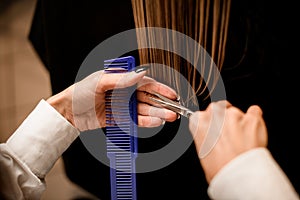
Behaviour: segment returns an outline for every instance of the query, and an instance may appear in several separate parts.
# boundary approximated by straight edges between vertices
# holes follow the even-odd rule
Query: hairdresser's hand
[[[202,166],[205,172],[206,178],[209,183],[219,170],[238,155],[251,149],[259,147],[266,147],[267,143],[267,130],[262,115],[262,110],[257,106],[250,106],[246,113],[233,106],[227,101],[220,101],[215,103],[211,103],[205,111],[196,111],[190,118],[190,122],[189,127],[194,139],[199,158]],[[211,131],[220,131],[221,135],[210,152],[204,157],[200,156],[203,149],[201,149],[207,140],[209,140],[211,134],[217,134]],[[220,126],[219,130],[215,128]]]
[[[146,72],[140,69],[138,73],[134,71],[124,74],[105,74],[104,71],[99,71],[92,74],[80,81],[54,96],[50,97],[47,101],[71,123],[81,131],[96,129],[105,126],[105,91],[118,88],[123,88],[131,86],[137,83],[138,93],[137,92],[138,104],[138,120],[139,126],[148,127],[160,126],[165,121],[174,121],[177,116],[174,112],[161,108],[151,106],[151,101],[148,101],[146,97],[147,93],[156,92],[160,93],[172,99],[176,99],[176,93],[173,89],[150,78],[145,76]]]

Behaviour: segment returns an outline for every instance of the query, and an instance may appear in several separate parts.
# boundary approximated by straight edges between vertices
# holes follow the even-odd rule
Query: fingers
[[[206,129],[209,127],[205,126],[210,123],[212,115],[224,115],[226,109],[232,106],[232,104],[226,100],[222,100],[220,101],[210,103],[206,110],[204,111],[198,111],[191,115],[189,119],[190,119],[189,127],[191,132],[194,136],[198,133],[200,132],[203,136],[207,131]],[[202,135],[201,138],[203,138]],[[201,128],[201,132],[200,130]]]
[[[164,120],[160,118],[156,117],[148,116],[138,115],[138,126],[143,127],[157,127],[164,124]]]
[[[103,71],[98,80],[97,91],[99,93],[103,93],[108,90],[119,88],[123,88],[131,86],[137,83],[137,97],[139,102],[138,107],[138,120],[139,126],[146,127],[156,127],[162,125],[166,121],[171,122],[177,120],[177,114],[174,112],[166,109],[153,106],[153,102],[148,99],[146,94],[155,92],[163,95],[170,99],[177,99],[177,95],[175,91],[171,88],[164,84],[160,83],[149,77],[144,76],[146,72],[139,70],[139,72],[119,73],[105,74]]]
[[[141,81],[140,80],[137,87],[139,92],[140,91],[151,93],[156,92],[161,94],[166,97],[170,99],[175,100],[177,99],[177,93],[173,89],[166,85],[156,81],[153,79],[149,77],[146,76],[142,78]]]
[[[108,90],[114,89],[121,88],[129,87],[135,84],[143,78],[143,77],[146,73],[146,71],[139,71],[138,73],[134,71],[127,73],[115,73],[107,74],[103,73],[99,78],[98,83],[97,89],[98,87],[98,92],[104,92]]]
[[[235,114],[230,117],[230,120],[227,124],[231,123],[232,121],[236,121],[236,118],[242,116],[242,111],[235,107],[233,107],[231,103],[226,100],[220,100],[222,101],[213,102],[209,105],[205,111],[198,111],[191,115],[189,119],[189,128],[192,135],[196,144],[196,148],[198,149],[199,157],[203,157],[207,155],[212,150],[219,138],[221,134],[224,123],[225,117],[227,114],[228,116],[230,112]]]
[[[222,109],[226,109],[232,106],[232,105],[229,101],[225,100],[221,100],[219,101],[210,103],[206,110],[209,111],[211,111],[213,109],[219,110]]]
[[[231,137],[236,139],[240,137],[247,137],[247,143],[244,144],[244,146],[256,147],[257,145],[264,146],[267,142],[267,133],[265,125],[262,116],[262,111],[259,106],[255,105],[249,107],[246,113],[245,113],[238,108],[232,105],[227,101],[220,101],[211,103],[205,111],[198,111],[193,114],[190,118],[189,128],[194,138],[198,148],[202,148],[203,142],[211,140],[209,136],[215,135],[218,131],[221,135],[221,131],[227,139]],[[214,127],[220,127],[217,129]]]
[[[137,98],[139,102],[141,102],[146,103],[155,107],[159,107],[162,108],[163,106],[155,102],[148,97],[153,96],[149,93],[140,91],[137,91]]]
[[[253,131],[249,133],[251,134],[255,134],[257,136],[253,138],[253,144],[257,145],[255,146],[266,147],[267,145],[268,140],[267,129],[265,123],[262,116],[264,114],[263,113],[260,107],[256,105],[254,105],[249,107],[245,115],[244,122],[248,125],[248,129],[249,131],[251,130]]]
[[[256,105],[253,105],[249,107],[246,113],[249,114],[257,115],[262,116],[263,113],[260,107]]]
[[[159,118],[166,121],[171,122],[175,121],[177,118],[177,114],[174,112],[167,109],[162,108],[154,107],[148,104],[143,103],[139,103],[138,106],[138,113],[139,115],[148,116]]]
[[[155,92],[163,95],[168,98],[173,100],[177,99],[177,95],[175,91],[171,88],[166,85],[163,84],[158,82],[151,78],[145,76],[139,81],[138,85],[137,98],[139,102],[138,107],[138,113],[143,116],[142,120],[145,120],[143,124],[144,127],[146,123],[147,128],[148,127],[152,127],[161,125],[162,121],[166,121],[171,122],[175,121],[178,117],[177,113],[174,112],[170,110],[166,109],[149,99],[148,96]],[[160,120],[156,119],[159,118]]]
[[[170,99],[174,100],[177,99],[177,93],[173,89],[166,85],[156,81],[154,79],[145,76],[146,72],[147,71],[141,71],[141,69],[138,73],[134,71],[127,73],[118,73],[106,74],[102,72],[102,73],[99,78],[97,87],[97,91],[100,92],[104,92],[112,89],[129,87],[135,84],[139,84],[137,86],[137,90],[149,93],[155,93],[153,92],[159,93]]]

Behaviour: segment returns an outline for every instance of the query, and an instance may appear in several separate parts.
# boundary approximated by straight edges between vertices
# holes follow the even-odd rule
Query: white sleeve
[[[251,200],[280,200],[284,199],[289,200],[299,200],[299,196],[289,180],[278,164],[274,159],[269,151],[265,148],[258,148],[246,152],[237,157],[221,169],[211,182],[208,189],[208,193],[211,198],[216,200],[220,199]]]
[[[41,100],[40,102],[8,140],[6,143],[0,145],[0,197],[4,196],[7,199],[40,199],[41,194],[45,189],[44,177],[54,165],[57,160],[69,146],[79,135],[79,131],[74,127],[53,108],[45,100]]]

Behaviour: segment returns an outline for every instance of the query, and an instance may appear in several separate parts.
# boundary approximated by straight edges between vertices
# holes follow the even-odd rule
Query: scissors
[[[153,95],[147,97],[151,100],[166,108],[175,112],[185,117],[189,118],[194,112],[187,108],[181,105],[180,102],[171,100],[157,93],[153,93]]]

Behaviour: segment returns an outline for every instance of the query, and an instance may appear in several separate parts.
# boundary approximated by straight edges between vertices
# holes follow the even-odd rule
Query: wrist
[[[65,90],[59,93],[48,98],[46,101],[59,113],[68,121],[74,126],[74,121],[72,109],[72,87],[70,87]]]

